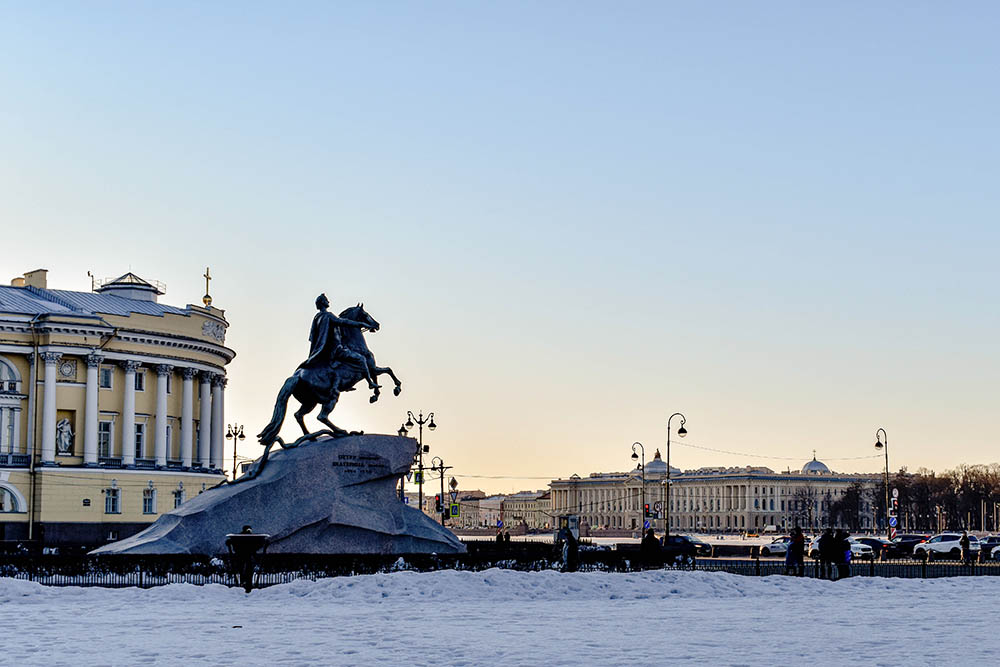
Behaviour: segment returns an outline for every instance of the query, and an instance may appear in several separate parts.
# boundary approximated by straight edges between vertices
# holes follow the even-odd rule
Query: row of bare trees
[[[911,473],[905,467],[890,477],[890,489],[898,489],[898,531],[903,532],[911,531],[932,532],[963,529],[986,532],[1000,531],[1000,464],[980,465],[962,465],[939,474],[923,468]],[[845,494],[830,504],[829,518],[833,524],[855,530],[861,529],[866,508],[873,515],[879,530],[885,530],[886,498],[884,482],[873,487],[858,482],[851,485]]]

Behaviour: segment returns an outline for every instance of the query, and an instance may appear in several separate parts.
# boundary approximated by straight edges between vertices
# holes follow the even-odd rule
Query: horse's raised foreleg
[[[306,401],[308,402],[303,402],[299,410],[294,413],[295,418],[303,432],[304,435],[308,435],[309,431],[304,424],[304,416],[310,413],[316,406],[318,402],[312,401]]]
[[[398,396],[401,391],[401,382],[395,375],[390,367],[378,367],[373,365],[372,372],[373,378],[383,374],[388,374],[394,382],[395,386],[393,390],[394,395]]]

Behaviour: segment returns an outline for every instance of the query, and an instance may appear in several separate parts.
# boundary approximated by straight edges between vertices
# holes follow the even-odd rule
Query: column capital
[[[159,364],[154,367],[156,372],[158,376],[167,375],[173,372],[175,366],[167,364]]]
[[[142,364],[141,362],[133,360],[121,360],[117,362],[126,373],[130,372],[135,373]]]
[[[195,368],[189,367],[184,367],[180,370],[183,380],[192,380],[196,376],[198,372]]]
[[[105,357],[101,355],[95,351],[90,353],[85,357],[88,368],[95,368],[99,366]]]
[[[53,365],[59,361],[62,358],[63,354],[58,352],[41,352],[40,357],[46,365]]]
[[[200,371],[199,374],[200,382],[203,384],[207,384],[213,382],[214,377],[218,374],[210,371]]]
[[[213,387],[218,387],[225,388],[228,382],[228,380],[224,375],[220,374],[215,374],[212,379],[212,383]]]

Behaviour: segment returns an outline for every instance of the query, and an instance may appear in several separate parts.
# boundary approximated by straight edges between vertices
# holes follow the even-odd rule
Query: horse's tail
[[[295,374],[286,380],[279,392],[275,405],[272,419],[268,425],[258,435],[259,440],[262,445],[267,446],[273,443],[277,437],[284,420],[288,401],[292,394],[298,382],[298,377]]]

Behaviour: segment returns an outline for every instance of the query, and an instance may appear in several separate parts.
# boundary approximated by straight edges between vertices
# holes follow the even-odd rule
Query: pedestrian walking
[[[970,540],[967,531],[963,531],[962,535],[959,541],[961,552],[961,557],[964,564],[968,565],[971,563],[970,550]]]
[[[834,535],[831,528],[826,528],[818,541],[817,545],[820,567],[820,578],[825,579],[831,578],[831,568],[834,561],[836,548]]]
[[[850,576],[850,568],[849,564],[852,555],[848,532],[844,530],[838,530],[835,536],[837,576],[838,579],[843,579]]]
[[[662,554],[660,542],[655,535],[654,530],[650,527],[640,543],[640,559],[643,568],[650,568],[662,566]]]
[[[791,538],[786,551],[786,574],[792,574],[798,576],[804,576],[804,564],[805,538],[801,529],[796,525],[791,532]]]

